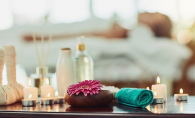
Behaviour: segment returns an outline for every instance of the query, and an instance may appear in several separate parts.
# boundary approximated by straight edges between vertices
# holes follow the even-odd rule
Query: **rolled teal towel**
[[[115,97],[118,101],[118,103],[119,103],[130,106],[135,107],[140,107],[144,108],[153,102],[153,95],[152,91],[144,89],[130,88],[123,88],[118,92],[117,92]]]

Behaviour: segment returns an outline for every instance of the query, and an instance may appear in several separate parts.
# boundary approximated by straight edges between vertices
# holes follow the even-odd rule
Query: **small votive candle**
[[[153,95],[154,93],[154,98],[152,104],[163,104],[164,100],[162,97],[157,97],[156,98],[157,94],[155,90],[154,92]]]
[[[31,94],[32,98],[30,99],[35,99],[37,104],[38,100],[38,89],[35,87],[31,87],[31,79],[29,78],[28,84],[29,82],[29,87],[23,89],[24,99],[28,99],[30,94]]]
[[[36,100],[34,99],[30,99],[32,98],[32,94],[30,94],[28,99],[23,99],[22,101],[22,105],[25,107],[31,107],[36,105]]]
[[[157,84],[153,85],[152,86],[152,91],[155,92],[156,90],[156,95],[157,93],[156,97],[164,98],[163,99],[165,103],[167,99],[166,86],[165,84],[160,84],[160,77],[157,77]]]
[[[64,97],[62,97],[58,96],[58,91],[56,91],[55,94],[54,103],[57,104],[61,104],[65,103]]]
[[[48,98],[47,96],[49,92],[50,94],[51,95],[48,97],[52,98],[54,97],[54,87],[49,85],[49,81],[47,77],[46,81],[46,85],[45,86],[41,86],[41,98]]]
[[[52,98],[50,98],[50,93],[48,93],[47,98],[41,98],[40,100],[40,104],[43,105],[53,105],[54,103],[54,99]]]
[[[174,99],[177,101],[187,101],[188,99],[188,94],[183,94],[183,89],[181,87],[180,92],[180,94],[174,94]]]

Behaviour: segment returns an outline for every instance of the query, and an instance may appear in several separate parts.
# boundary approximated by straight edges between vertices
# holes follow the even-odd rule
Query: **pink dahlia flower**
[[[100,89],[101,91],[102,84],[100,84],[100,81],[96,80],[87,80],[83,81],[78,83],[79,84],[74,84],[69,86],[67,92],[70,96],[76,93],[77,96],[80,92],[84,93],[84,94],[86,97],[88,93],[92,96],[94,94],[98,94],[99,92]]]

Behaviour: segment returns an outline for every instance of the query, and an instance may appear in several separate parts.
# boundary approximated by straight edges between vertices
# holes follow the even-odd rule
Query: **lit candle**
[[[32,94],[30,94],[28,98],[29,99],[23,99],[22,101],[22,105],[25,107],[29,107],[37,105],[36,104],[36,100],[34,99],[32,99]]]
[[[153,85],[152,84],[152,89],[153,93],[156,92],[156,97],[163,98],[164,102],[168,101],[167,100],[166,86],[165,84],[160,84],[160,77],[157,77],[157,84]]]
[[[174,94],[174,99],[178,101],[187,101],[188,99],[188,94],[183,94],[183,89],[181,87],[180,92],[180,94]]]
[[[41,86],[41,98],[47,98],[48,97],[48,93],[50,93],[49,97],[52,98],[54,97],[54,87],[49,85],[49,81],[47,77],[46,79],[46,85],[45,86]]]
[[[40,100],[40,104],[43,105],[53,105],[54,103],[54,99],[50,97],[50,93],[47,93],[47,97],[45,98],[41,98]]]
[[[57,104],[63,104],[65,102],[64,97],[62,97],[58,96],[58,91],[56,91],[55,94],[54,103]]]
[[[157,97],[157,92],[155,91],[153,92],[154,96],[153,103],[151,104],[162,104],[164,101],[165,100],[161,97]]]
[[[146,89],[149,90],[150,90],[148,86]]]
[[[35,99],[37,104],[38,100],[38,89],[35,87],[31,87],[31,79],[29,78],[28,84],[29,82],[29,87],[23,89],[24,97],[24,99],[28,99],[31,93],[32,99]]]

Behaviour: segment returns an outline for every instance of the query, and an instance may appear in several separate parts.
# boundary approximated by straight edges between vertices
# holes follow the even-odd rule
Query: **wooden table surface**
[[[107,118],[108,117],[117,117],[115,118],[124,117],[146,117],[144,118],[159,117],[163,118],[166,117],[171,117],[178,118],[182,117],[195,118],[195,98],[194,96],[190,96],[188,101],[186,102],[176,102],[173,97],[169,97],[167,102],[166,104],[162,104],[150,105],[143,109],[141,108],[135,108],[118,104],[116,100],[112,102],[109,106],[104,107],[88,108],[84,108],[72,107],[66,104],[62,104],[60,105],[56,104],[52,106],[42,106],[38,104],[34,107],[22,107],[22,103],[16,103],[11,105],[5,106],[0,106],[0,117],[29,118],[33,117],[42,118],[69,118],[67,117],[76,118],[86,118],[91,117],[96,118],[103,117]]]

